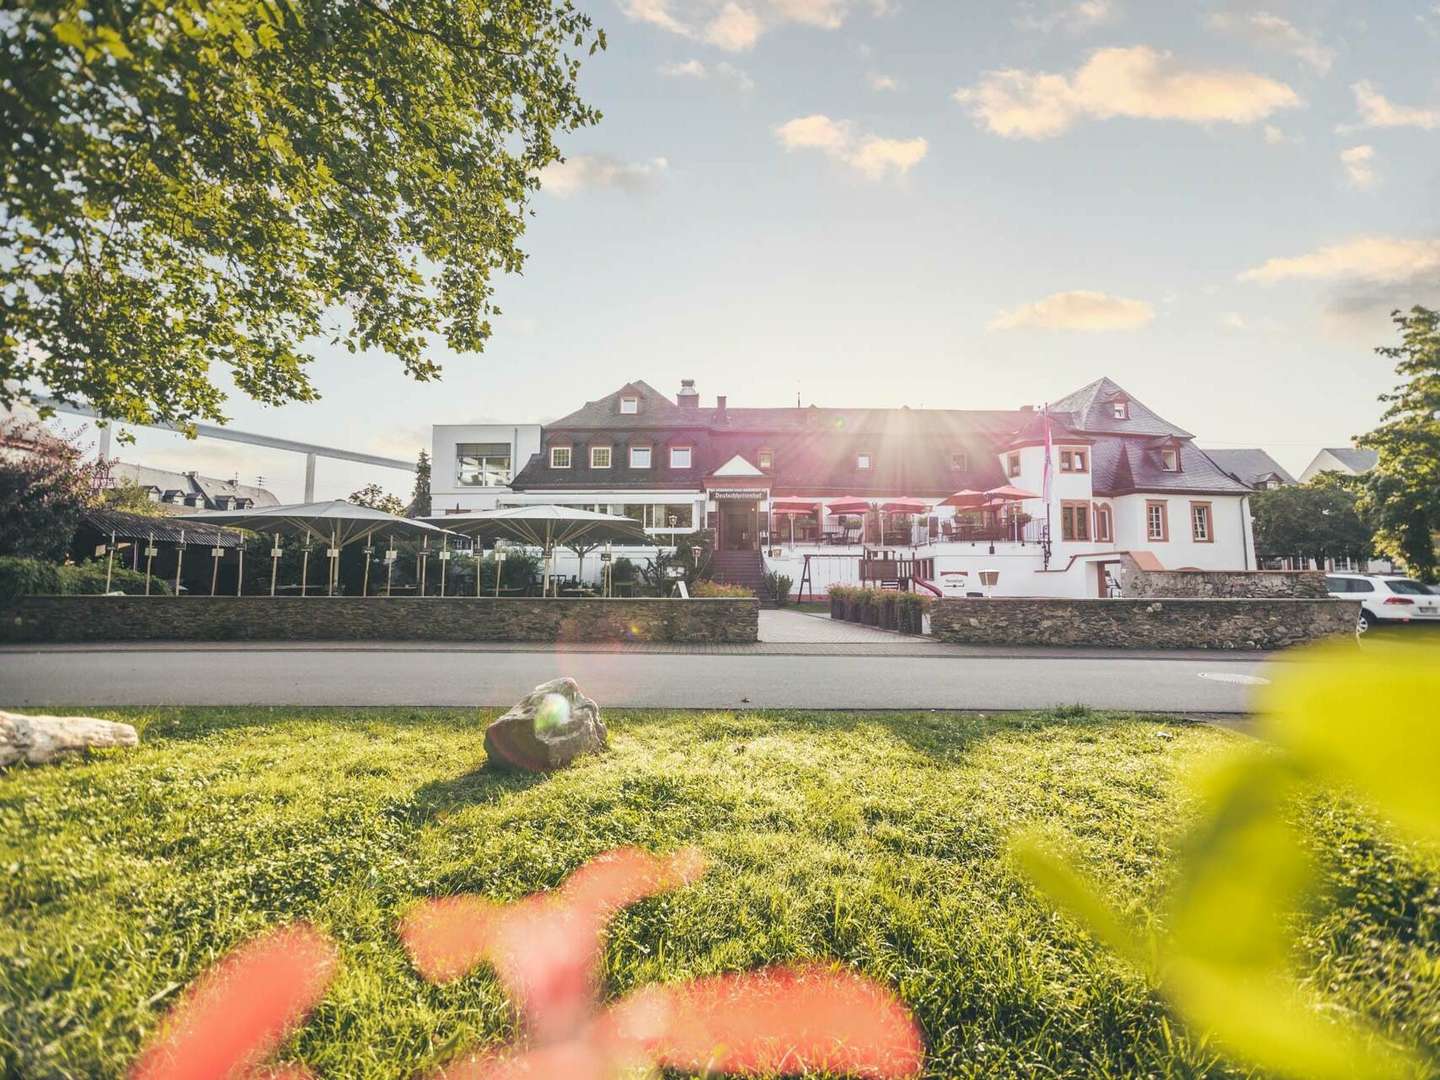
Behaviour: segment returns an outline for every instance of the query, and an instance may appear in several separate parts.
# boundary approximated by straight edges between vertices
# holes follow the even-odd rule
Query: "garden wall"
[[[415,640],[469,642],[522,641],[553,642],[755,642],[758,637],[758,599],[664,599],[291,597],[30,596],[0,603],[0,642],[14,643],[151,640],[224,641]]]
[[[1217,571],[1183,570],[1162,571],[1141,569],[1126,557],[1121,576],[1121,596],[1129,598],[1283,598],[1324,599],[1328,596],[1324,573],[1319,571]]]
[[[1334,599],[1087,599],[973,598],[941,600],[931,612],[931,631],[938,640],[962,644],[1076,646],[1157,649],[1178,648],[1260,650],[1281,648],[1356,631],[1359,602]]]

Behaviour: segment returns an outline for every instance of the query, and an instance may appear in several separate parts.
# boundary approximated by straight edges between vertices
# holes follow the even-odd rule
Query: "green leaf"
[[[74,48],[83,49],[86,41],[86,37],[83,25],[74,21],[64,20],[56,23],[53,28],[53,35],[61,42]]]

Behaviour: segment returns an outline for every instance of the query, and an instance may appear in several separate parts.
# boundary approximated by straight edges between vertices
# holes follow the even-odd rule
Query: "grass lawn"
[[[594,854],[627,843],[658,851],[698,844],[714,863],[699,883],[627,909],[610,926],[605,967],[606,994],[618,995],[645,983],[800,959],[836,958],[893,986],[917,1015],[928,1039],[927,1076],[1230,1076],[1209,1046],[1181,1031],[1138,977],[1042,904],[1008,864],[1004,845],[1013,828],[1038,823],[1062,841],[1139,920],[1155,906],[1165,880],[1167,843],[1187,817],[1181,776],[1240,736],[1205,727],[1076,712],[1004,716],[610,712],[612,752],[547,779],[498,776],[483,768],[483,712],[409,710],[183,709],[101,713],[142,727],[142,748],[0,777],[0,1075],[30,1079],[120,1075],[179,990],[222,951],[279,921],[305,916],[325,928],[341,946],[342,972],[287,1053],[329,1079],[415,1076],[467,1046],[512,1035],[508,1006],[487,969],[440,988],[416,976],[394,933],[397,917],[414,899],[468,890],[506,901],[557,884]],[[1440,1046],[1440,896],[1436,874],[1338,800],[1318,797],[1299,807],[1310,842],[1327,856],[1325,904],[1306,920],[1300,967],[1311,985],[1434,1054]]]

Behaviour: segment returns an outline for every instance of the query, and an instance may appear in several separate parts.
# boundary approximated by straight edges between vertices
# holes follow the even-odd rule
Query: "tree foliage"
[[[31,452],[0,456],[0,556],[18,556],[59,562],[65,558],[84,511],[96,502],[94,466],[85,461],[82,451],[75,443],[42,432],[36,425],[6,425],[5,441],[39,447]]]
[[[348,501],[355,504],[397,515],[403,514],[406,505],[399,497],[386,491],[377,484],[371,483],[348,495]]]
[[[161,505],[151,500],[150,491],[133,480],[125,479],[103,493],[102,502],[107,509],[144,516],[161,517],[169,516]]]
[[[1377,549],[1405,564],[1411,574],[1432,581],[1437,579],[1436,535],[1440,532],[1440,312],[1415,305],[1409,312],[1396,311],[1392,316],[1401,336],[1400,344],[1376,348],[1376,353],[1393,361],[1401,385],[1379,400],[1388,404],[1379,427],[1358,440],[1360,445],[1377,451],[1378,462],[1366,479],[1364,505],[1377,524]]]
[[[1307,484],[1258,491],[1251,497],[1257,553],[1262,559],[1298,558],[1304,560],[1312,559],[1323,567],[1328,558],[1363,560],[1371,554],[1373,537],[1371,528],[1360,512],[1358,494],[1353,483],[1326,473]]]
[[[418,453],[416,476],[412,492],[412,500],[407,512],[414,517],[421,517],[430,515],[432,511],[431,494],[431,462],[427,452],[423,450]]]
[[[105,416],[135,422],[222,419],[223,392],[210,373],[223,368],[240,391],[271,405],[318,396],[305,370],[315,339],[393,355],[418,380],[438,375],[425,347],[433,335],[461,353],[482,350],[491,331],[493,273],[519,271],[525,257],[517,245],[540,170],[559,156],[553,136],[599,119],[577,94],[578,56],[603,46],[603,34],[568,0],[113,0],[26,0],[0,20],[0,176],[0,405],[42,387],[66,400],[86,399]]]

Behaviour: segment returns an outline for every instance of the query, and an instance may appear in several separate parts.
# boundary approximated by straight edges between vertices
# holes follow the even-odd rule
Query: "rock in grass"
[[[46,764],[66,754],[86,751],[92,747],[138,746],[138,734],[132,725],[79,716],[25,715],[0,711],[0,768],[22,761],[32,765]]]
[[[550,772],[568,766],[578,755],[607,750],[607,734],[597,704],[582,693],[575,680],[567,677],[543,683],[486,728],[484,743],[488,759],[498,767],[534,773]]]

